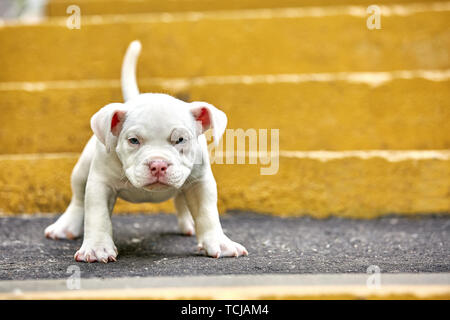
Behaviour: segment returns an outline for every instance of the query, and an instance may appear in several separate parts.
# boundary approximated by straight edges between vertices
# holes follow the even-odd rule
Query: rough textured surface
[[[450,81],[435,82],[422,79],[396,80],[374,88],[366,84],[355,84],[343,81],[294,83],[224,84],[192,84],[184,88],[168,87],[162,82],[155,81],[155,85],[144,85],[145,81],[139,81],[141,92],[166,92],[191,101],[207,101],[223,110],[228,117],[227,129],[280,129],[279,146],[281,150],[365,150],[369,149],[402,150],[450,149],[450,110],[448,106]],[[76,88],[52,89],[31,92],[10,90],[1,92],[0,112],[7,120],[0,128],[0,153],[9,154],[47,152],[80,152],[92,134],[89,122],[91,116],[103,106],[111,102],[122,102],[122,98],[118,80],[116,86],[101,87],[102,83],[94,88]],[[324,103],[325,98],[333,103]]]
[[[143,46],[143,53],[139,60],[138,73],[153,77],[194,77],[212,75],[225,75],[360,71],[382,71],[422,69],[449,69],[448,51],[450,47],[449,12],[439,12],[426,12],[403,16],[382,16],[382,30],[369,30],[366,26],[366,17],[357,17],[346,15],[329,16],[323,19],[314,16],[302,18],[276,17],[267,20],[267,13],[259,18],[243,18],[232,12],[225,17],[211,13],[205,13],[205,17],[188,21],[182,13],[168,19],[167,14],[144,18],[139,21],[136,17],[124,16],[107,20],[103,17],[83,17],[81,30],[72,30],[66,27],[66,18],[51,19],[38,25],[5,26],[0,28],[0,61],[8,61],[1,66],[0,81],[30,81],[92,79],[119,79],[121,62],[126,48],[132,40],[139,39]]]
[[[450,204],[448,191],[450,187],[450,160],[429,159],[425,160],[407,160],[396,162],[391,162],[381,158],[365,159],[351,157],[323,162],[316,159],[279,157],[279,170],[276,175],[260,175],[261,166],[248,164],[233,165],[219,164],[213,165],[213,171],[218,184],[219,208],[221,212],[234,209],[268,213],[285,216],[310,215],[321,218],[331,216],[371,218],[392,213],[409,214],[450,212]],[[29,159],[0,160],[0,212],[9,214],[50,212],[59,213],[65,210],[71,197],[70,182],[70,174],[78,156],[49,158],[34,156]],[[133,204],[119,200],[115,207],[115,212],[174,212],[172,202],[168,201],[158,204]]]
[[[222,217],[223,228],[231,238],[244,244],[249,251],[250,256],[239,258],[214,259],[197,254],[195,238],[182,236],[177,231],[175,217],[170,215],[138,216],[113,216],[114,236],[119,252],[119,262],[107,264],[74,263],[73,254],[81,244],[81,240],[73,241],[54,241],[43,238],[43,230],[54,218],[39,217],[31,218],[0,218],[0,279],[25,279],[66,278],[67,267],[74,264],[80,267],[82,278],[99,277],[154,276],[229,274],[296,273],[365,273],[369,265],[377,265],[384,273],[415,272],[450,272],[450,250],[448,246],[450,227],[450,218],[437,216],[416,218],[392,217],[370,220],[349,220],[337,218],[322,220],[307,218],[281,218],[245,213],[233,213]]]

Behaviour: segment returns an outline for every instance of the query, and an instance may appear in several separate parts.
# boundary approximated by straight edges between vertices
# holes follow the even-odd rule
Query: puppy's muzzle
[[[168,168],[171,164],[164,160],[157,159],[159,160],[154,160],[149,163],[149,167],[151,175],[159,179],[160,178],[164,178],[166,175]]]

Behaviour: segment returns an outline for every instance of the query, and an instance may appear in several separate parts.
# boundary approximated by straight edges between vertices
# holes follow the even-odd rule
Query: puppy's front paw
[[[111,238],[107,238],[99,240],[85,240],[82,245],[80,249],[75,253],[74,257],[76,261],[81,262],[100,262],[107,263],[110,261],[115,261],[118,253],[117,249],[113,242]]]
[[[244,246],[231,240],[224,234],[218,235],[211,235],[204,238],[198,245],[199,249],[204,251],[207,255],[215,258],[224,257],[230,257],[247,256],[248,252]]]
[[[67,221],[61,221],[59,220],[46,228],[44,233],[47,238],[56,240],[61,239],[68,239],[72,240],[77,238],[81,235],[82,229],[78,224],[74,223],[67,223]]]
[[[184,216],[186,217],[179,217],[178,220],[178,225],[180,230],[182,234],[189,236],[191,236],[195,234],[195,231],[194,222],[192,218],[193,217],[187,216],[189,217]]]

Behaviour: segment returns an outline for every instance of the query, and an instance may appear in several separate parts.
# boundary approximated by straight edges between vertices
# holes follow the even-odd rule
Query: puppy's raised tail
[[[121,75],[121,86],[124,100],[126,101],[140,94],[137,84],[136,77],[136,66],[139,55],[141,51],[141,45],[140,41],[136,40],[131,42],[128,48],[124,57],[122,66]]]

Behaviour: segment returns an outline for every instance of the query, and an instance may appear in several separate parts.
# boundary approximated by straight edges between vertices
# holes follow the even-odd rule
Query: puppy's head
[[[94,115],[91,120],[91,126],[96,136],[105,146],[107,152],[115,152],[122,163],[124,173],[133,186],[150,190],[161,190],[169,188],[180,188],[189,176],[195,164],[202,162],[202,149],[197,137],[212,128],[213,138],[217,144],[225,130],[227,119],[224,113],[208,103],[200,102],[187,103],[164,94],[142,94],[122,104],[115,103],[105,106]]]

